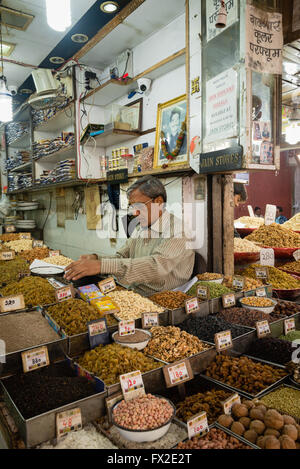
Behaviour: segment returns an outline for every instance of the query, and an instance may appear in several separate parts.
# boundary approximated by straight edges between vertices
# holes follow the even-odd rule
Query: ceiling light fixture
[[[2,43],[2,50],[3,56],[8,57],[10,56],[14,49],[16,45],[16,44],[11,43],[4,41]]]
[[[79,33],[77,33],[71,36],[71,40],[76,43],[86,43],[88,40],[89,39],[87,35]]]
[[[102,3],[101,2],[100,9],[105,13],[113,13],[117,11],[119,7],[118,3],[113,1],[107,1]]]
[[[71,26],[71,7],[70,0],[46,0],[47,18],[48,25],[53,29],[57,31],[64,31]]]
[[[54,56],[50,58],[49,61],[54,64],[61,64],[65,62],[65,59],[61,57],[58,57]]]
[[[5,76],[1,74],[0,79],[0,122],[8,122],[12,121],[13,117],[12,102],[12,96],[11,92],[7,88],[6,83],[7,81]],[[4,70],[3,59],[3,52],[2,29],[2,18],[0,15],[0,36],[1,48],[1,52],[2,74]]]

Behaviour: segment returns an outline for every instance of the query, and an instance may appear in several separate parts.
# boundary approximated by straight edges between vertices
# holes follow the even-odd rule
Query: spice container
[[[242,306],[247,309],[250,310],[257,310],[262,312],[266,314],[271,314],[274,309],[277,303],[275,300],[272,300],[268,298],[253,296],[250,297],[242,298],[239,300]]]

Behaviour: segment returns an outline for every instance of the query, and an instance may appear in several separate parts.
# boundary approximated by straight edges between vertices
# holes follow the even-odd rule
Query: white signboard
[[[205,143],[211,143],[223,139],[233,137],[237,135],[237,73],[233,69],[229,69],[208,81],[206,85],[206,101],[207,105],[206,110],[206,132]]]
[[[280,13],[272,12],[267,12],[250,5],[246,5],[246,58],[245,65],[254,71],[263,73],[282,74],[282,53],[283,41],[282,16]]]
[[[235,22],[238,18],[238,0],[229,0],[225,1],[225,5],[227,13],[227,19],[225,28],[216,28],[215,26],[220,8],[221,4],[221,0],[206,0],[206,16],[207,38],[207,42],[209,41],[225,30]]]

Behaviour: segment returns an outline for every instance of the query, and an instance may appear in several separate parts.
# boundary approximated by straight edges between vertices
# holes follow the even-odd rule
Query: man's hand
[[[95,254],[91,254],[93,255],[84,255],[80,256],[79,260],[81,261],[82,260],[98,260],[98,256]]]
[[[83,259],[72,263],[67,266],[65,270],[65,278],[70,281],[70,279],[74,281],[86,276],[90,276],[100,274],[101,270],[101,261],[92,259],[92,260],[87,259]]]

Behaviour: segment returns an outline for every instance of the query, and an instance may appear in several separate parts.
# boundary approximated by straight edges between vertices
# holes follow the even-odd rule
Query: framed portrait
[[[179,164],[183,164],[188,161],[187,138],[187,134],[185,133],[184,139],[178,155],[174,160],[168,160],[164,154],[161,145],[161,132],[163,130],[167,144],[167,151],[172,152],[176,147],[178,137],[181,131],[181,124],[186,120],[187,107],[186,94],[165,103],[158,105],[157,115],[156,136],[154,156],[154,168],[159,168],[166,164],[169,166],[175,166]]]

